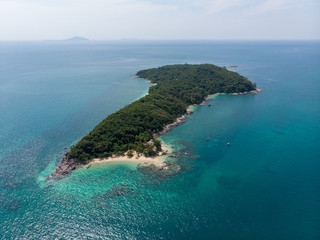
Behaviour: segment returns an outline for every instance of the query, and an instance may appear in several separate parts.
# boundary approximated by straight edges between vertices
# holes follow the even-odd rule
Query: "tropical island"
[[[170,127],[178,124],[189,113],[188,106],[201,104],[208,96],[219,93],[229,93],[233,94],[248,93],[257,93],[256,85],[244,77],[235,72],[230,71],[223,67],[219,67],[209,64],[189,65],[191,64],[183,64],[181,65],[172,65],[138,71],[135,77],[146,79],[154,85],[149,88],[149,94],[128,105],[107,117],[76,144],[70,148],[69,152],[65,154],[60,163],[53,176],[63,176],[68,174],[72,170],[82,166],[91,162],[95,159],[104,159],[118,156],[126,156],[127,158],[143,156],[144,157],[153,157],[163,153],[163,146],[161,142],[157,137],[164,132],[168,131]]]

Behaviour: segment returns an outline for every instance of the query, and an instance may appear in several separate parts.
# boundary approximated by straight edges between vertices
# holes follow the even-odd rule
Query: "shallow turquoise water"
[[[320,89],[320,42],[174,42],[130,43],[92,42],[75,44],[54,42],[0,42],[0,239],[219,239],[320,239],[320,151],[318,147],[320,132],[320,103],[318,93]],[[89,131],[106,116],[145,94],[149,86],[145,81],[133,77],[137,70],[168,64],[187,63],[211,63],[222,66],[239,65],[234,70],[247,77],[264,90],[261,94],[237,96],[222,95],[210,100],[211,107],[201,106],[182,124],[163,136],[163,140],[175,146],[178,152],[193,152],[192,156],[179,157],[178,162],[186,169],[180,174],[168,179],[160,179],[156,176],[139,172],[134,165],[123,164],[95,165],[88,169],[80,169],[61,181],[53,183],[44,182],[45,177],[54,169],[55,163],[64,151]]]

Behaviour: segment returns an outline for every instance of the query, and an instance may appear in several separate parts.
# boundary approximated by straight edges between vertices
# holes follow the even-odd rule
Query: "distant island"
[[[75,42],[80,41],[78,42],[85,41],[91,41],[88,39],[83,37],[75,36],[67,39],[57,40],[44,40],[42,41],[49,42],[57,42],[64,41],[68,41],[72,42],[73,41]]]
[[[146,158],[164,154],[162,142],[157,137],[179,123],[190,112],[187,108],[191,105],[197,105],[203,103],[209,95],[220,93],[242,94],[245,93],[257,93],[256,85],[244,77],[235,72],[230,71],[223,67],[219,67],[209,64],[192,65],[188,64],[181,65],[172,65],[138,71],[136,74],[137,77],[146,79],[154,85],[150,87],[148,95],[130,104],[107,117],[99,124],[87,135],[81,139],[78,143],[71,147],[69,152],[63,158],[52,177],[61,177],[66,175],[72,170],[89,163],[94,159],[105,159],[124,156],[128,158],[135,156],[135,158],[143,157]]]
[[[62,40],[65,41],[89,41],[89,39],[83,37],[75,36],[74,37]]]

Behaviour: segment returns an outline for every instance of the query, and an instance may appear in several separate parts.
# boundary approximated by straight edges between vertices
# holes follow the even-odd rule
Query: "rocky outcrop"
[[[160,133],[159,135],[161,135],[168,132],[172,127],[177,126],[183,123],[187,116],[187,115],[191,113],[190,111],[187,111],[187,113],[176,119],[176,121],[170,124],[166,125]]]
[[[242,92],[236,93],[229,93],[232,95],[237,95],[252,94],[257,94],[263,91],[262,90],[262,89],[257,88],[257,89],[249,91]]]
[[[74,159],[69,159],[67,158],[67,154],[65,154],[60,161],[56,169],[51,175],[47,177],[47,180],[52,179],[60,179],[64,177],[70,173],[71,171],[79,168],[86,164],[87,164],[87,162],[81,163],[77,161]]]

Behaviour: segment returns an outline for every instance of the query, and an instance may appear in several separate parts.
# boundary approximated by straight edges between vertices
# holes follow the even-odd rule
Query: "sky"
[[[177,0],[0,0],[0,40],[57,40],[77,36],[85,37],[94,40],[122,40],[129,39],[164,40],[257,40],[285,40],[320,39],[320,0]]]

